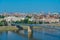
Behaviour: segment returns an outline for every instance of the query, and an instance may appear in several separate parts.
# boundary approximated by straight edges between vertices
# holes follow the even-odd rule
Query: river
[[[50,29],[52,30],[48,29],[42,29],[44,30],[40,29],[42,30],[36,29],[38,30],[33,30],[33,33],[29,33],[25,30],[24,29],[24,33],[20,32],[8,31],[0,32],[0,40],[60,40],[60,31],[55,29],[56,30],[52,29],[54,30]]]

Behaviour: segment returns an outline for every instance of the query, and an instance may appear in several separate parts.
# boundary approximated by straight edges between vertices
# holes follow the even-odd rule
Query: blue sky
[[[60,0],[0,0],[0,12],[5,12],[5,10],[8,12],[39,12],[43,11],[46,12],[60,12]]]

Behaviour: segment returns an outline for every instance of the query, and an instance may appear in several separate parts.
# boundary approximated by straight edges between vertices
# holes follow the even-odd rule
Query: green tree
[[[7,20],[3,20],[1,21],[0,22],[0,26],[7,26],[8,25],[6,21]]]
[[[0,15],[0,18],[4,18],[5,16]]]
[[[39,20],[39,24],[42,24],[44,22],[40,21]]]

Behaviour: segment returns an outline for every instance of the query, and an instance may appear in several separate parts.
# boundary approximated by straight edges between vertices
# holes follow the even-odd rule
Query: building
[[[9,21],[20,21],[26,19],[21,17],[9,16],[9,17],[5,17],[4,20]]]

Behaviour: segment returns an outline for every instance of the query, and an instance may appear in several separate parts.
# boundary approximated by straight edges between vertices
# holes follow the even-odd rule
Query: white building
[[[9,17],[5,17],[4,20],[9,21],[20,21],[26,19],[24,17],[20,17],[10,16]]]

